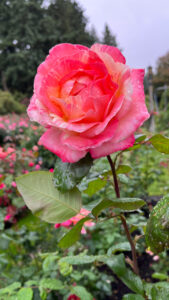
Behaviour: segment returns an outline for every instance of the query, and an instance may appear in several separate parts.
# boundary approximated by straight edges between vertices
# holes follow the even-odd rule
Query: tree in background
[[[116,39],[116,36],[112,34],[112,33],[107,24],[106,23],[103,34],[103,38],[102,43],[105,44],[110,45],[115,47],[119,47],[118,46]]]
[[[169,86],[169,52],[167,52],[164,56],[160,57],[157,62],[157,71],[154,77],[153,82],[155,87],[157,87],[167,85]]]
[[[16,91],[16,90],[28,95],[32,94],[33,79],[35,75],[37,67],[44,59],[50,48],[59,43],[67,42],[83,44],[89,46],[94,43],[94,36],[86,30],[87,21],[83,14],[83,11],[77,3],[70,0],[56,0],[50,1],[48,7],[43,6],[43,0],[1,0],[0,3],[0,88],[4,90]]]
[[[101,43],[101,41],[97,34],[97,32],[94,26],[92,26],[90,32],[91,35],[95,43],[96,42],[97,43]]]
[[[52,22],[51,35],[53,30],[53,34],[57,34],[57,39],[57,43],[63,43],[65,42],[77,44],[82,44],[88,46],[92,45],[94,41],[94,39],[92,35],[86,30],[87,20],[84,16],[83,11],[76,2],[72,2],[69,0],[56,0],[52,1],[48,8],[47,13],[48,13],[48,17],[51,17]],[[56,36],[53,36],[52,39],[55,40]]]
[[[0,65],[1,85],[3,89],[16,90],[23,92],[30,92],[33,79],[37,66],[44,57],[44,51],[42,45],[45,41],[46,30],[44,24],[44,15],[42,7],[42,0],[35,1],[31,0],[26,1],[24,0],[0,0],[0,38],[1,42],[0,47]]]

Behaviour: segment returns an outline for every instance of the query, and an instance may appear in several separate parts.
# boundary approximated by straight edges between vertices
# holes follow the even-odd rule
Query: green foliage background
[[[66,0],[57,0],[49,1],[46,7],[44,0],[1,0],[0,3],[0,88],[12,91],[10,92],[19,91],[29,96],[32,94],[33,84],[33,80],[38,66],[44,59],[48,53],[50,48],[59,43],[67,43],[82,44],[90,47],[97,39],[96,35],[93,30],[89,31],[86,27],[88,22],[82,9],[76,1]],[[106,24],[105,38],[104,36],[103,38],[107,43],[116,45],[116,39],[111,33],[111,32]]]

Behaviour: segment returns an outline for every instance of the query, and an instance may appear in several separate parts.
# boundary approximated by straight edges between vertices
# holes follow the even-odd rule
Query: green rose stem
[[[120,217],[125,231],[126,235],[131,247],[133,263],[133,269],[136,274],[139,275],[139,271],[137,261],[137,259],[135,245],[130,234],[128,226],[126,220],[125,216],[121,214]],[[115,167],[115,165],[110,156],[109,154],[107,157],[107,158],[109,162],[111,169],[114,181],[114,186],[117,198],[120,198],[120,192],[117,177]]]

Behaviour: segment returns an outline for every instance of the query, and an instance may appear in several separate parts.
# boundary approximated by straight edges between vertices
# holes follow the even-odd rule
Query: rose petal
[[[47,127],[50,125],[51,119],[50,121],[50,116],[46,109],[39,101],[36,97],[35,93],[31,99],[30,103],[28,107],[27,112],[28,115],[32,122],[33,121],[40,123],[42,126]]]
[[[96,159],[101,157],[106,156],[115,152],[124,150],[128,148],[133,146],[135,140],[133,135],[130,135],[132,136],[126,138],[126,139],[121,141],[117,143],[114,143],[114,139],[107,141],[109,142],[104,143],[100,146],[92,149],[91,148],[90,153],[92,157],[92,158]]]
[[[54,128],[50,128],[42,135],[39,141],[39,145],[42,145],[49,150],[57,155],[61,158],[63,162],[68,162],[73,163],[78,161],[82,158],[87,154],[87,151],[83,151],[73,150],[67,146],[63,144],[62,139],[62,131],[58,129]]]
[[[98,55],[99,56],[101,52],[106,53],[110,56],[112,57],[115,62],[119,62],[125,64],[126,62],[125,58],[122,54],[118,48],[112,46],[104,45],[96,43],[97,44],[92,45],[91,50],[97,53]]]
[[[69,135],[65,135],[62,140],[63,144],[66,145],[72,149],[77,150],[86,150],[95,147],[104,143],[105,142],[110,140],[114,134],[116,130],[118,124],[118,120],[116,119],[112,119],[103,132],[99,135],[92,137],[94,138],[89,138],[82,135],[74,135],[73,133]]]

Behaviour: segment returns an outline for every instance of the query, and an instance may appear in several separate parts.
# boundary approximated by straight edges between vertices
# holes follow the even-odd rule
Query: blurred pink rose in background
[[[33,167],[35,163],[31,161],[28,163],[28,166]]]
[[[15,181],[12,181],[11,186],[12,184],[12,187],[16,188],[16,186],[17,186]]]
[[[36,151],[35,152],[39,150],[38,146],[34,145],[32,149],[34,150],[32,151]]]
[[[52,48],[45,61],[39,66],[34,84],[34,94],[28,108],[28,114],[32,121],[36,121],[47,129],[45,133],[41,136],[39,143],[60,157],[62,161],[72,163],[82,159],[89,151],[93,158],[98,158],[132,146],[134,142],[134,133],[149,116],[145,103],[144,89],[143,84],[144,74],[144,70],[140,69],[130,69],[126,64],[125,58],[117,48],[110,46],[98,44],[94,44],[90,49],[84,46],[68,44],[59,44]]]
[[[4,221],[9,221],[12,217],[12,215],[6,215],[4,219]]]
[[[66,299],[69,300],[81,300],[77,295],[73,294],[69,295],[70,296]]]
[[[0,183],[0,189],[2,189],[6,188],[6,185],[4,183]]]
[[[4,148],[0,147],[0,159],[5,159],[6,157],[12,153],[13,153],[15,157],[15,154],[12,152],[15,152],[15,149],[11,147],[8,147],[6,151],[5,150]]]
[[[76,225],[76,223],[82,219],[90,213],[91,212],[85,209],[83,207],[80,211],[80,213],[68,220],[62,223],[58,223],[53,226],[56,228],[62,227],[66,227],[68,228],[72,226],[72,225]],[[92,227],[96,224],[90,220],[85,222],[85,227],[83,226],[81,232],[83,234],[87,233],[86,232],[85,228],[86,227]]]

